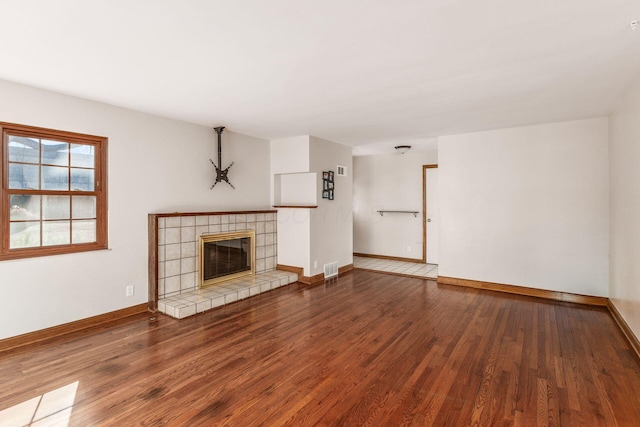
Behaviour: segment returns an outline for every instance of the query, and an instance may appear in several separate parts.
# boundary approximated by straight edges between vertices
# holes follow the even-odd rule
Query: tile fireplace
[[[175,317],[181,318],[297,281],[297,274],[277,271],[277,222],[275,209],[237,212],[167,213],[149,214],[149,308]],[[245,242],[220,244],[212,251],[227,258],[220,265],[203,268],[202,253],[209,257],[200,242],[209,240],[216,241],[221,236],[230,236],[251,239],[253,243]],[[230,277],[218,278],[222,270],[239,269]],[[239,263],[230,261],[229,256],[239,254]],[[211,275],[212,282],[204,279],[204,275]]]

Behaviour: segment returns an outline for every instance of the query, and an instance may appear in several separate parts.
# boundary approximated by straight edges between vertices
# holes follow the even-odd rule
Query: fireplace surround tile
[[[196,240],[195,226],[184,226],[180,228],[181,238],[181,242],[191,242]]]
[[[185,273],[180,275],[180,290],[183,291],[188,291],[196,288],[196,274],[195,272],[191,272],[189,273]]]
[[[273,221],[266,221],[265,224],[265,232],[268,233],[273,233],[275,230],[275,222]]]
[[[216,289],[216,287],[210,287],[208,288],[200,289],[198,293],[209,299],[223,295],[225,293],[221,290]]]
[[[220,295],[211,299],[211,303],[212,307],[213,308],[225,305],[224,304],[225,299],[224,295]]]
[[[180,238],[181,234],[179,226],[178,228],[166,228],[165,231],[165,244],[171,244],[180,243]]]
[[[175,307],[171,306],[170,304],[166,304],[165,307],[165,314],[166,314],[172,317],[175,317]]]
[[[249,287],[249,290],[250,296],[260,295],[258,294],[262,293],[261,287],[259,284],[254,286]]]
[[[181,224],[181,217],[177,216],[178,217],[169,217],[165,218],[165,227],[168,228],[179,228]]]
[[[165,295],[170,295],[181,292],[180,291],[180,276],[171,276],[173,277],[169,277],[165,278]]]
[[[185,306],[180,308],[177,314],[176,313],[176,317],[181,318],[183,318],[196,314],[196,305],[187,305]]]
[[[267,257],[266,260],[266,270],[270,270],[275,269],[275,268],[277,264],[275,255],[271,257]]]
[[[180,225],[182,227],[186,227],[195,226],[196,222],[196,217],[194,216],[183,216],[179,218],[181,218]]]
[[[180,259],[174,259],[176,260],[165,261],[165,277],[179,276],[180,272],[180,266],[181,262]]]
[[[195,272],[196,270],[196,257],[185,257],[180,260],[181,264],[180,269],[180,273],[182,274]]]
[[[276,234],[274,233],[265,233],[265,245],[272,245],[276,243]]]
[[[203,312],[211,309],[211,300],[207,299],[204,300],[204,301],[196,303],[196,311],[197,313],[201,313]]]
[[[263,248],[265,251],[264,257],[271,257],[275,256],[276,248],[272,245],[268,246],[266,246]]]
[[[181,244],[178,243],[174,244],[169,244],[162,246],[158,249],[160,253],[160,249],[164,249],[165,257],[165,261],[177,260],[181,258],[182,257],[181,248]]]
[[[235,291],[233,291],[225,295],[225,304],[228,304],[234,302],[238,300],[238,293]]]
[[[183,258],[196,257],[197,253],[197,244],[195,241],[193,242],[182,243],[180,246],[180,257]]]

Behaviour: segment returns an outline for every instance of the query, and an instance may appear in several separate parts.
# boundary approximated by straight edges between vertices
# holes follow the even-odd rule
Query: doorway
[[[438,216],[439,212],[438,203],[439,199],[438,186],[438,164],[423,165],[423,259],[428,264],[438,264],[438,226],[439,220]]]

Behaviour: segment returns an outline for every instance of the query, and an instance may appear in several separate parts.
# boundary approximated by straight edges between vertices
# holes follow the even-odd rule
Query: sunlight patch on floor
[[[56,426],[65,427],[69,425],[70,418],[74,403],[79,382],[77,381],[35,397],[0,411],[0,427],[7,427],[26,426],[33,427]]]

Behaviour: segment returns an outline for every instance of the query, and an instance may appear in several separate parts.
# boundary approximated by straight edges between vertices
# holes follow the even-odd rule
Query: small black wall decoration
[[[334,200],[334,171],[323,171],[323,186],[322,197],[323,199]]]
[[[233,162],[226,168],[222,170],[222,161],[221,157],[222,149],[221,135],[225,127],[215,127],[214,130],[216,131],[218,138],[218,145],[217,149],[218,157],[218,164],[214,163],[210,158],[210,160],[213,165],[215,169],[216,175],[215,181],[210,189],[212,189],[220,182],[224,182],[228,183],[231,188],[236,189],[230,182],[228,176],[229,169],[233,166],[234,162]]]

